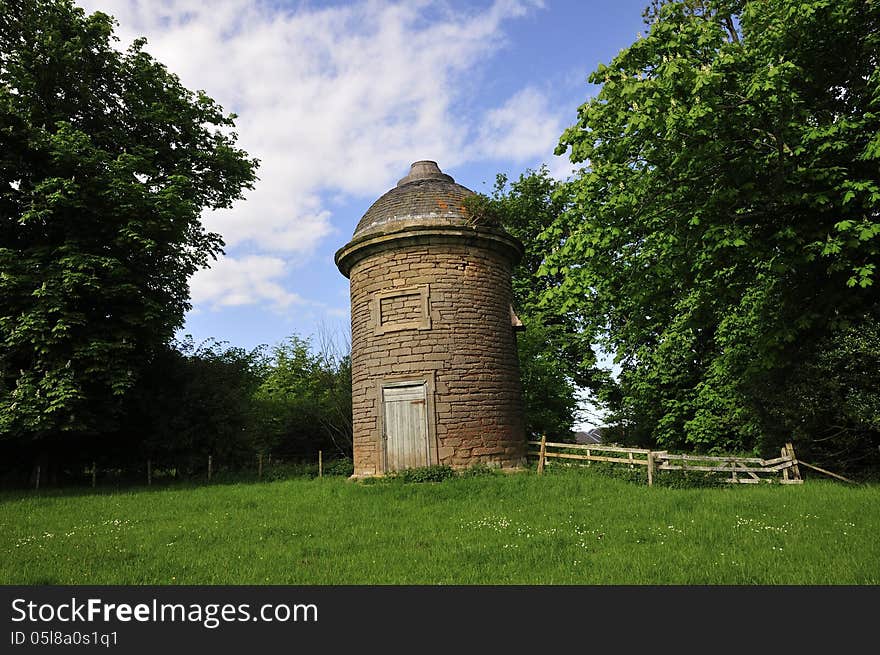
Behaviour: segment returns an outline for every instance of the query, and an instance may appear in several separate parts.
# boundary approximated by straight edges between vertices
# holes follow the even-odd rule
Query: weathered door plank
[[[428,465],[426,407],[426,386],[422,384],[414,385],[387,387],[383,389],[383,398],[386,440],[386,471],[392,471]]]

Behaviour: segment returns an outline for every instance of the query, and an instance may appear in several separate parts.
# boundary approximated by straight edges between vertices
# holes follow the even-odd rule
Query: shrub
[[[674,488],[697,488],[720,487],[728,485],[727,476],[716,472],[680,471],[656,471],[654,479],[654,484],[660,486]]]
[[[405,482],[412,482],[416,483],[427,482],[440,482],[455,477],[455,472],[449,465],[434,465],[430,466],[405,469],[397,473],[395,477]]]
[[[459,471],[459,477],[469,477],[492,476],[498,474],[498,469],[481,462],[478,462],[465,469]]]
[[[312,478],[317,476],[317,465],[313,463],[289,462],[278,462],[265,467],[263,471],[263,480],[268,481],[279,481],[293,478],[306,477]]]
[[[323,474],[329,476],[351,476],[354,472],[353,461],[349,458],[342,458],[340,459],[332,460],[326,463],[323,468]]]

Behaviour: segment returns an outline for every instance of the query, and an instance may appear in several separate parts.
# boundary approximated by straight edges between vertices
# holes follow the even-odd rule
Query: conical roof
[[[410,225],[427,226],[458,226],[467,224],[468,218],[463,204],[464,198],[474,194],[471,190],[455,182],[451,176],[443,173],[434,161],[422,160],[412,164],[408,175],[401,179],[396,186],[376,200],[363,216],[354,232],[354,239],[373,233],[396,231]]]
[[[443,173],[434,161],[413,162],[408,175],[400,180],[395,187],[376,200],[358,223],[351,241],[336,252],[334,259],[340,271],[348,278],[353,266],[364,259],[380,252],[415,244],[432,248],[444,247],[448,245],[464,246],[500,251],[513,262],[519,261],[523,252],[523,245],[510,235],[499,225],[474,219],[465,207],[466,198],[475,194],[469,189],[456,183],[451,176]]]

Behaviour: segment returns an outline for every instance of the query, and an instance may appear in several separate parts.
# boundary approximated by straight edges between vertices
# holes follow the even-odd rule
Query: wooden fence
[[[792,444],[788,443],[782,450],[780,457],[768,460],[751,457],[687,455],[672,454],[662,451],[596,444],[576,444],[547,441],[544,436],[540,441],[528,441],[529,446],[538,446],[539,450],[527,453],[538,458],[537,470],[540,475],[546,466],[553,459],[583,462],[604,462],[627,465],[631,468],[642,465],[646,470],[647,484],[652,486],[656,471],[688,471],[727,474],[726,482],[753,484],[776,481],[783,484],[799,484],[803,482]]]
[[[95,488],[98,483],[98,472],[103,471],[105,475],[109,472],[115,472],[121,474],[123,479],[132,480],[139,476],[144,469],[135,469],[137,475],[125,475],[131,471],[123,466],[108,465],[100,470],[97,465],[97,461],[93,460],[90,467],[81,469],[82,473],[90,480],[91,487]],[[272,467],[272,455],[268,454],[268,458],[264,463],[264,456],[261,452],[256,454],[257,465],[257,480],[263,480],[264,468]],[[151,459],[146,459],[145,464],[146,482],[147,486],[152,486],[155,478],[157,478],[155,462]],[[46,482],[40,465],[36,465],[33,474],[33,486],[37,491]],[[213,455],[206,455],[207,466],[205,470],[208,483],[214,478],[216,461]],[[317,450],[317,474],[319,478],[323,477],[324,465],[322,450]],[[160,467],[159,472],[164,472],[164,476],[168,476],[168,469],[175,470],[170,476],[177,481],[176,465],[172,464],[169,468]],[[188,475],[185,479],[194,480],[200,479],[202,474]],[[248,467],[244,466],[233,470],[248,470]]]

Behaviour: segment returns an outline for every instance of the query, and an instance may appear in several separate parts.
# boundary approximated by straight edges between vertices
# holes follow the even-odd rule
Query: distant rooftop
[[[586,431],[580,431],[575,433],[575,442],[579,444],[598,444],[602,443],[602,432],[600,428],[592,428]]]

